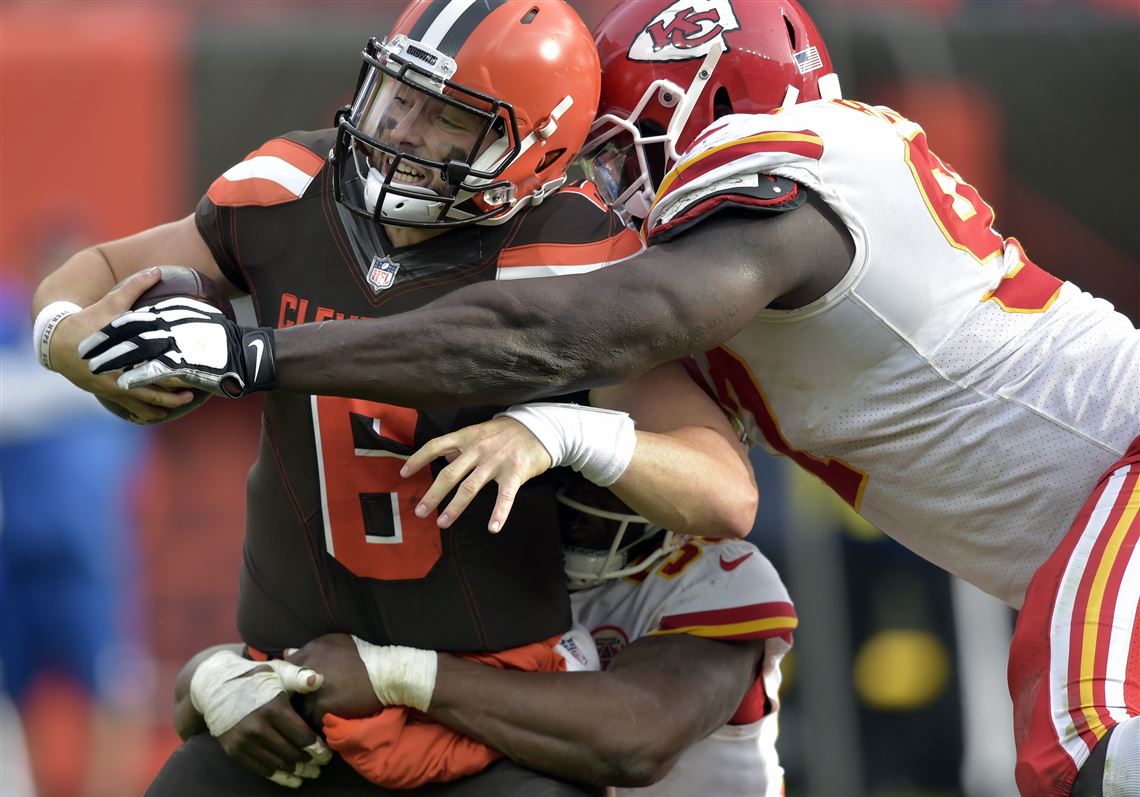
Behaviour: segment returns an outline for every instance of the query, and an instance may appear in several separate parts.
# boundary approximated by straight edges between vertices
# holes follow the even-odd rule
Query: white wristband
[[[70,301],[54,301],[45,306],[36,317],[33,329],[33,342],[37,358],[43,367],[51,370],[50,353],[50,341],[59,323],[69,315],[79,312],[84,308]]]
[[[636,434],[633,421],[627,413],[573,404],[544,403],[539,402],[512,406],[501,414],[522,423],[542,444],[551,456],[553,466],[568,466],[599,486],[609,487],[624,473],[632,458],[636,444]]]
[[[360,657],[365,666],[376,697],[385,706],[391,705],[406,706],[426,712],[430,704],[436,680],[438,659],[436,652],[398,646],[381,646],[372,644],[353,636]]]

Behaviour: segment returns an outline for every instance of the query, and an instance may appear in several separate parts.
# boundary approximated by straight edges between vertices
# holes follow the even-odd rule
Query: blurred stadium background
[[[215,177],[266,139],[293,128],[320,128],[349,99],[366,37],[385,32],[403,3],[361,1],[4,2],[0,5],[0,327],[15,329],[27,323],[17,299],[46,271],[85,244],[184,216]],[[1108,300],[1140,322],[1140,4],[1136,0],[819,0],[803,1],[820,26],[848,97],[890,105],[925,125],[934,148],[995,206],[999,228],[1018,236],[1035,261]],[[1004,607],[938,572],[845,511],[818,486],[779,461],[756,455],[762,502],[754,539],[781,568],[802,616],[789,666],[780,743],[791,797],[991,797],[1014,794],[1011,771],[1009,702],[1004,690],[1005,648],[1014,615]],[[119,652],[108,652],[96,670],[110,726],[93,728],[77,713],[88,699],[46,672],[28,698],[29,755],[45,796],[136,794],[178,740],[169,727],[169,694],[174,673],[193,651],[235,636],[233,611],[242,538],[244,475],[254,457],[260,404],[256,399],[212,403],[175,425],[123,432],[138,449],[135,465],[119,484],[128,518],[111,538],[93,541],[116,551],[121,606]],[[59,376],[22,382],[31,358],[24,348],[4,348],[0,454],[4,458],[6,527],[0,532],[0,554],[13,531],[11,501],[41,489],[51,502],[82,501],[84,476],[25,460],[20,444],[48,440],[71,419],[70,392]],[[35,794],[20,766],[20,732],[6,708],[0,748],[0,793],[13,797]],[[603,16],[613,0],[580,0],[574,4],[591,26]],[[3,561],[0,578],[27,577],[41,562]],[[0,623],[10,628],[35,607],[4,603]],[[78,457],[64,435],[53,457]],[[21,494],[15,495],[7,478],[18,473]],[[119,740],[100,747],[99,734]]]

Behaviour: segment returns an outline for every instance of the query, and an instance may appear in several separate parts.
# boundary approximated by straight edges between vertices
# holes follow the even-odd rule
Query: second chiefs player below
[[[559,643],[577,671],[565,673],[520,672],[481,666],[452,655],[438,654],[438,677],[427,715],[509,754],[515,761],[546,771],[619,786],[615,794],[651,797],[780,797],[784,783],[776,749],[781,662],[798,619],[773,565],[746,541],[706,539],[671,533],[635,514],[608,492],[574,476],[559,493],[567,578],[571,589],[575,627]],[[287,660],[346,684],[340,673],[363,668],[356,644],[345,635],[326,635],[287,655]],[[366,709],[376,698],[367,682],[363,689],[319,688],[303,698],[307,714],[343,714]],[[191,699],[204,655],[198,655],[180,672],[175,691],[175,720],[183,733],[203,720]]]
[[[386,401],[467,403],[491,395],[519,400],[642,372],[654,363],[697,351],[710,388],[760,443],[819,477],[867,518],[910,549],[1020,609],[1009,669],[1018,747],[1017,782],[1023,795],[1140,795],[1140,579],[1135,550],[1140,527],[1140,332],[1112,307],[1035,265],[1020,242],[996,232],[992,210],[966,180],[935,154],[919,124],[885,108],[842,98],[819,32],[793,0],[723,4],[707,12],[690,39],[676,18],[692,10],[691,1],[647,0],[621,3],[596,30],[604,70],[603,127],[596,136],[596,172],[633,213],[646,213],[650,249],[630,266],[582,276],[467,287],[411,314],[346,323],[346,358],[323,368],[319,334],[302,326],[276,332],[279,387],[317,392],[332,381],[351,395]],[[382,343],[427,330],[432,338],[393,348]]]
[[[411,3],[386,38],[367,43],[353,102],[338,114],[336,129],[290,133],[265,143],[216,180],[191,217],[78,253],[42,282],[35,299],[50,364],[81,387],[120,404],[139,421],[155,420],[188,401],[188,392],[158,388],[169,377],[232,395],[274,384],[273,324],[285,324],[305,304],[348,319],[405,314],[464,285],[546,274],[578,274],[619,262],[643,251],[643,244],[587,183],[565,185],[565,166],[582,145],[596,108],[600,77],[592,38],[570,8],[560,1],[427,2]],[[491,417],[505,402],[439,411],[350,398],[331,384],[321,391],[274,391],[265,402],[260,456],[251,471],[237,625],[250,657],[272,657],[324,634],[340,632],[359,638],[371,657],[416,674],[415,689],[378,689],[369,716],[324,716],[321,729],[336,757],[292,708],[286,693],[319,688],[328,694],[346,685],[274,659],[263,666],[222,650],[207,657],[191,690],[202,716],[148,789],[151,796],[272,793],[281,784],[331,793],[379,794],[426,784],[434,795],[571,795],[598,790],[526,770],[399,706],[426,707],[435,669],[418,648],[457,652],[511,667],[559,671],[565,664],[555,645],[570,624],[554,495],[548,482],[477,494],[461,519],[418,508],[432,483],[431,470],[405,480],[401,462],[427,439]],[[640,478],[646,469],[682,486],[665,509],[687,508],[680,532],[698,519],[707,533],[743,535],[756,511],[755,483],[725,417],[676,365],[656,369],[615,393],[609,410],[589,410],[590,428],[602,431],[617,450],[575,446],[567,463],[616,490],[648,518],[658,510]],[[156,279],[149,265],[180,262],[251,296],[262,328],[242,332],[220,312],[183,302],[120,315]],[[75,351],[81,340],[84,354],[113,369],[146,359],[131,375],[154,384],[122,390],[112,374],[95,376]],[[338,332],[346,322],[316,324],[326,345],[322,370],[349,357]],[[410,342],[400,336],[382,344],[397,349]],[[121,277],[138,272],[120,288],[108,291]]]

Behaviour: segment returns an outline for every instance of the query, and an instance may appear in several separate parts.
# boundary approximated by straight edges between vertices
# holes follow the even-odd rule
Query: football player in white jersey
[[[585,782],[616,784],[615,794],[678,797],[707,794],[719,797],[777,797],[783,793],[783,773],[775,749],[781,659],[790,647],[797,620],[791,600],[773,565],[751,544],[742,540],[719,540],[673,534],[635,514],[610,492],[576,477],[559,496],[567,577],[572,593],[574,627],[559,645],[568,665],[566,673],[537,673],[492,668],[448,654],[437,655],[434,689],[426,711],[430,717],[502,752],[523,766]],[[357,649],[346,635],[327,635],[286,656],[285,667],[301,666],[343,686],[333,695],[320,688],[305,698],[312,714],[353,712],[373,698],[368,681],[351,675],[362,667]],[[185,687],[197,662],[191,662],[180,677],[179,712],[192,712]]]
[[[674,534],[636,514],[611,493],[575,476],[559,495],[566,573],[572,594],[573,626],[557,647],[567,661],[567,673],[536,673],[492,668],[443,653],[436,656],[435,685],[426,714],[534,769],[582,781],[617,784],[615,793],[656,797],[688,797],[701,793],[725,797],[777,797],[783,793],[783,773],[775,748],[781,660],[790,647],[797,619],[787,591],[771,563],[749,542]],[[286,691],[314,692],[306,698],[314,720],[327,712],[351,715],[374,699],[368,679],[360,678],[361,654],[347,635],[326,635],[275,663]],[[194,694],[195,671],[217,647],[192,658],[178,678],[175,716],[181,733],[204,721]],[[318,671],[326,681],[315,691],[303,682]],[[266,731],[251,727],[247,747]],[[240,644],[225,647],[240,654]]]
[[[728,722],[682,752],[663,779],[643,789],[617,789],[615,794],[678,797],[706,794],[721,797],[778,797],[783,794],[783,775],[775,745],[778,728],[780,664],[797,623],[794,607],[776,570],[752,543],[741,540],[718,540],[677,535],[649,523],[604,490],[583,482],[559,498],[568,511],[563,514],[564,550],[575,624],[592,635],[603,670],[637,639],[686,635],[742,646],[754,652],[757,670],[753,684]],[[697,666],[686,667],[690,677],[704,677]]]
[[[604,73],[601,123],[593,140],[595,175],[610,178],[613,197],[645,220],[650,249],[636,261],[585,275],[470,286],[410,314],[346,324],[336,364],[321,356],[319,327],[302,325],[275,332],[278,389],[320,392],[333,382],[346,394],[388,403],[476,403],[492,395],[521,400],[628,377],[663,361],[698,351],[708,387],[754,438],[820,478],[882,530],[918,553],[1020,610],[1009,666],[1018,748],[1017,780],[1023,795],[1140,795],[1140,557],[1133,555],[1140,526],[1140,332],[1112,307],[1035,265],[1019,242],[995,231],[992,210],[969,183],[931,151],[920,126],[888,109],[842,99],[819,32],[794,0],[636,0],[617,6],[596,31]],[[240,373],[243,365],[219,350],[210,355]]]

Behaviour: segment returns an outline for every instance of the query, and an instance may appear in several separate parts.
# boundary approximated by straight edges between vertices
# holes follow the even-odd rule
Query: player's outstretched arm
[[[341,684],[335,693],[323,687],[305,697],[307,714],[316,719],[327,713],[354,717],[375,710],[375,703],[415,707],[439,722],[500,751],[520,765],[573,780],[620,786],[646,786],[662,778],[685,749],[728,721],[755,680],[764,652],[764,641],[723,642],[686,635],[642,637],[620,650],[605,672],[528,672],[499,669],[447,654],[394,646],[378,646],[341,634],[329,634],[287,654],[287,661],[326,673],[327,685]]]
[[[535,404],[512,408],[507,418],[498,418],[433,439],[412,455],[400,472],[409,477],[440,456],[449,459],[417,507],[417,513],[425,517],[455,489],[455,495],[438,517],[440,527],[449,527],[483,488],[493,480],[498,484],[497,500],[487,526],[495,533],[506,521],[520,486],[553,465],[569,464],[594,482],[608,486],[635,511],[658,525],[683,533],[743,538],[752,528],[758,500],[755,479],[744,449],[723,413],[690,378],[680,364],[674,361],[618,386],[591,391],[591,404],[618,412],[604,413],[584,406]]]
[[[417,407],[499,404],[614,383],[644,372],[658,364],[714,347],[743,327],[757,311],[797,286],[803,274],[780,254],[767,255],[765,241],[814,234],[813,210],[808,205],[782,217],[710,219],[674,242],[652,247],[633,261],[583,275],[482,283],[461,289],[415,311],[386,318],[301,325],[276,331],[278,387],[301,392],[357,397]]]
[[[758,490],[746,448],[720,408],[697,386],[679,362],[665,364],[636,379],[591,391],[590,400],[593,405],[627,412],[637,422],[637,443],[629,466],[609,488],[638,514],[665,528],[679,533],[744,538],[752,529],[758,505]]]
[[[754,680],[763,655],[763,642],[728,643],[682,635],[641,638],[619,651],[606,672],[538,673],[498,670],[445,654],[439,654],[437,680],[428,713],[431,717],[498,750],[523,766],[578,780],[618,786],[643,787],[663,778],[683,751],[728,721]]]

